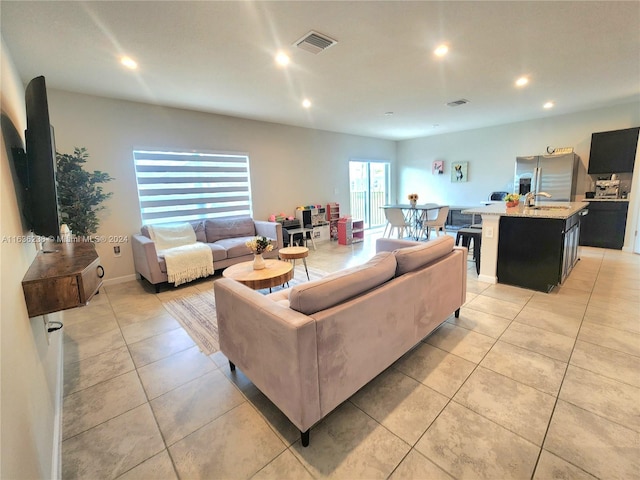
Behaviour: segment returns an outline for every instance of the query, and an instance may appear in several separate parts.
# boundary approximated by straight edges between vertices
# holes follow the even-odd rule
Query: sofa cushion
[[[205,230],[204,221],[200,220],[202,221],[194,221],[190,222],[193,227],[196,234],[196,240],[200,242],[206,243],[206,237]]]
[[[215,262],[218,261],[224,260],[228,258],[227,251],[224,247],[216,244],[207,243],[207,245],[211,248],[213,256],[214,266],[215,269]]]
[[[217,241],[212,245],[215,245],[225,249],[226,251],[227,258],[234,258],[248,255],[252,255],[252,251],[246,246],[246,242],[255,237],[250,236],[248,237],[238,237],[223,239]]]
[[[396,260],[394,254],[390,252],[381,252],[362,265],[340,271],[327,276],[319,280],[309,282],[292,287],[289,294],[289,302],[290,308],[302,313],[309,315],[341,303],[360,294],[370,290],[394,277],[396,269]]]
[[[200,242],[206,243],[206,239],[204,222],[201,220],[194,221],[188,222],[193,226],[196,236],[196,240]],[[143,225],[141,228],[141,234],[145,237],[150,238],[149,230],[147,225]]]
[[[205,226],[206,241],[212,243],[222,239],[238,237],[248,237],[255,236],[256,232],[255,228],[255,224],[252,218],[247,216],[241,216],[237,217],[229,217],[213,219],[206,219]]]
[[[397,261],[396,276],[418,269],[451,252],[454,246],[454,239],[450,236],[444,236],[415,246],[397,249],[393,252]]]

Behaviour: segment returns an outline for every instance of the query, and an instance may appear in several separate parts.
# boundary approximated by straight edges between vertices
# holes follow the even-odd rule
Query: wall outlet
[[[487,227],[486,230],[485,237],[489,238],[493,238],[494,234],[494,230],[493,227]]]
[[[117,245],[113,247],[114,252],[114,256],[116,257],[120,257],[121,255],[121,249],[119,245]]]

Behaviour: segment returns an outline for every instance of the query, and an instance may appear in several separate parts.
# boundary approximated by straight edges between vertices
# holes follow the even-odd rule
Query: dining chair
[[[422,206],[423,210],[420,221],[432,221],[436,220],[438,213],[438,204],[434,203],[427,203]]]
[[[404,238],[404,233],[406,229],[409,235],[411,231],[411,224],[406,220],[401,208],[385,208],[384,210],[385,216],[387,220],[387,224],[383,233],[383,237],[387,236],[390,237],[394,229],[397,229],[398,238]]]
[[[441,206],[437,211],[437,217],[433,220],[426,220],[422,222],[421,231],[417,238],[421,240],[422,235],[426,233],[426,240],[429,240],[432,229],[433,231],[434,229],[439,237],[441,231],[446,235],[446,230],[445,226],[449,211],[450,207],[448,206]],[[427,210],[423,213],[427,214]]]

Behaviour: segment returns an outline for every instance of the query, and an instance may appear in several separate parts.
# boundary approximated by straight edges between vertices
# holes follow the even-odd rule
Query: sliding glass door
[[[386,222],[383,211],[380,207],[389,202],[389,187],[390,181],[389,176],[390,168],[389,163],[385,162],[360,160],[362,161],[349,161],[350,183],[350,209],[353,219],[363,219],[365,228],[370,228],[384,225]]]

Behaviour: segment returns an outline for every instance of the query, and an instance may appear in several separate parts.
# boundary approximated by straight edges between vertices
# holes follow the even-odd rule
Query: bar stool
[[[475,262],[477,274],[480,272],[480,258],[481,244],[482,230],[477,228],[463,228],[458,230],[456,237],[456,246],[461,244],[469,249],[471,241],[473,241],[473,258]]]

